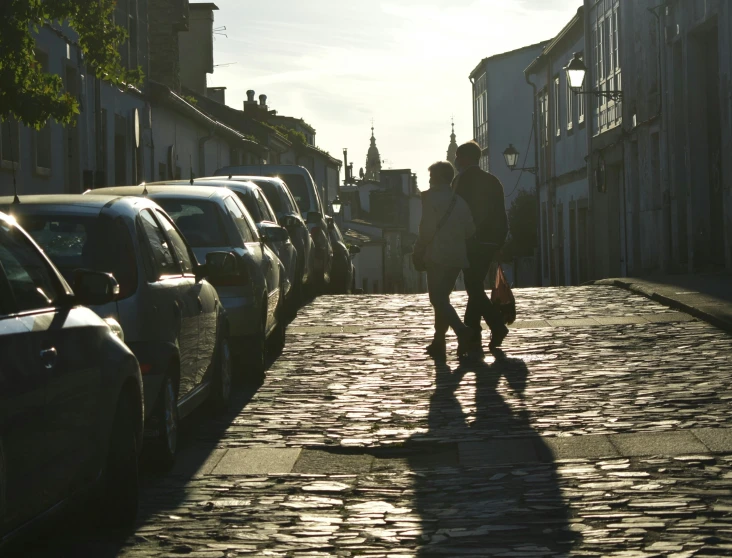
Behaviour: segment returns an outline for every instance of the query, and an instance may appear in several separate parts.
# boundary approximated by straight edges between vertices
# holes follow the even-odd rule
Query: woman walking
[[[436,162],[429,167],[430,179],[430,189],[422,194],[422,215],[418,238],[414,247],[415,261],[423,261],[427,274],[429,298],[435,313],[435,330],[433,342],[425,349],[434,360],[442,361],[446,359],[446,334],[450,326],[454,330],[461,345],[470,345],[476,334],[462,322],[450,301],[450,295],[461,270],[469,266],[466,248],[466,240],[476,232],[470,210],[466,202],[451,189],[450,185],[455,173],[454,168],[448,161]]]

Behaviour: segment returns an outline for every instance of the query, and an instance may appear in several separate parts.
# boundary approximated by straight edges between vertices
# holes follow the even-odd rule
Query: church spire
[[[451,141],[448,148],[447,155],[447,160],[454,165],[455,164],[456,154],[458,146],[456,142],[456,136],[454,130],[454,118],[452,121],[452,126]]]
[[[379,151],[376,145],[376,141],[374,133],[373,121],[372,121],[370,145],[367,156],[366,167],[364,179],[372,181],[380,181],[381,159]]]

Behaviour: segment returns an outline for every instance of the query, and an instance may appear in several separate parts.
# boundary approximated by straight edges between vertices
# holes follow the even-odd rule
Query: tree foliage
[[[510,235],[504,250],[504,255],[507,259],[515,257],[530,256],[534,254],[534,249],[538,246],[537,237],[537,216],[538,206],[535,192],[520,190],[508,211],[508,215]]]
[[[122,66],[119,47],[127,38],[126,30],[114,24],[113,16],[116,0],[0,0],[0,120],[14,117],[30,127],[40,128],[51,118],[62,124],[70,124],[79,110],[78,101],[65,90],[60,76],[46,72],[37,59],[35,37],[43,26],[58,30],[65,24],[77,34],[76,41],[82,52],[88,70],[94,75],[115,85],[138,84],[143,80],[140,68],[129,70]]]

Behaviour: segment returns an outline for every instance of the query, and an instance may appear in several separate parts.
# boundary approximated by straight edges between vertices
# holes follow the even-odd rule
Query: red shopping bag
[[[500,311],[504,319],[504,322],[508,325],[512,324],[516,318],[516,310],[515,299],[511,289],[503,273],[500,264],[497,269],[494,287],[491,294],[491,301]]]

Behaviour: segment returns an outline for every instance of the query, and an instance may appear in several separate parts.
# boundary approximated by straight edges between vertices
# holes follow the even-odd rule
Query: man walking
[[[469,267],[462,270],[468,299],[464,320],[465,325],[476,331],[477,342],[468,346],[462,344],[458,344],[458,356],[462,356],[472,351],[483,350],[480,338],[481,330],[481,318],[485,319],[491,331],[490,349],[499,347],[508,333],[508,329],[498,308],[493,306],[484,289],[484,282],[496,253],[504,244],[508,231],[508,225],[504,202],[504,191],[500,180],[493,175],[480,169],[481,148],[474,140],[458,146],[455,163],[459,174],[454,178],[452,186],[454,191],[466,201],[471,211],[477,232],[467,240],[467,252]]]

